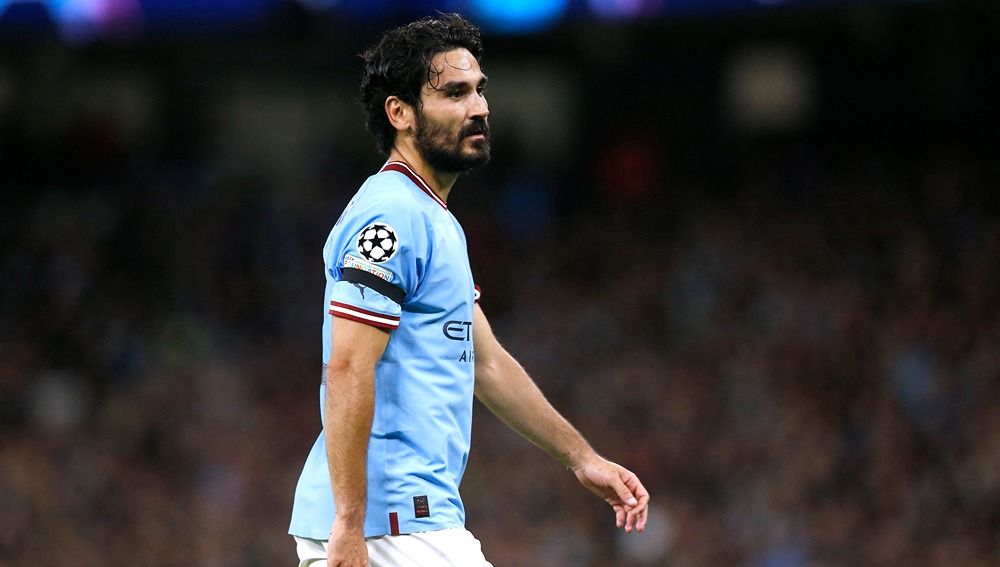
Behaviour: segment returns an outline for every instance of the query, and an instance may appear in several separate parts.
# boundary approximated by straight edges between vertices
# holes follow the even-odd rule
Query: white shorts
[[[393,536],[389,535],[366,539],[370,567],[493,567],[483,556],[480,542],[465,528],[451,528],[442,530]],[[297,553],[300,560],[299,567],[326,567],[327,563],[326,541],[315,540],[294,536],[297,546]]]

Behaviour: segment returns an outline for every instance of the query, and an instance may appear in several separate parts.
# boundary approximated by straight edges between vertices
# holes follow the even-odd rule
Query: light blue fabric
[[[375,410],[367,460],[368,494],[365,537],[391,534],[390,513],[396,514],[400,534],[464,526],[465,510],[458,491],[469,453],[474,382],[474,360],[471,325],[475,294],[464,234],[455,217],[421,187],[413,174],[384,170],[366,180],[330,233],[324,251],[327,283],[324,302],[323,363],[329,363],[331,328],[342,317],[368,317],[380,321],[400,320],[375,371]],[[296,491],[289,533],[300,537],[327,540],[335,512],[322,431],[308,455]],[[400,305],[367,286],[340,280],[345,260],[400,287],[406,294]],[[359,237],[373,225],[390,227],[398,246],[387,260],[379,261],[358,247]],[[426,497],[428,516],[419,518],[415,498]],[[331,301],[343,312],[330,316]],[[321,415],[326,387],[320,386]]]

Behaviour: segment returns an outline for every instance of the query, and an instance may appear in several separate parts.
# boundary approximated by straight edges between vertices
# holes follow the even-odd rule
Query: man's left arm
[[[524,369],[497,341],[478,303],[475,307],[473,327],[476,379],[475,391],[477,398],[509,427],[551,455],[573,471],[580,483],[607,502],[615,511],[616,525],[627,532],[644,530],[648,510],[649,494],[634,473],[598,455],[578,431],[554,409]]]

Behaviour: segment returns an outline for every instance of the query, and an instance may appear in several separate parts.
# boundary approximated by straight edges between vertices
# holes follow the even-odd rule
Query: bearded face
[[[416,146],[427,163],[437,170],[454,173],[461,173],[486,164],[490,159],[490,140],[488,123],[484,117],[473,117],[464,124],[452,126],[429,117],[423,112],[418,112],[416,119],[417,126],[415,140]]]

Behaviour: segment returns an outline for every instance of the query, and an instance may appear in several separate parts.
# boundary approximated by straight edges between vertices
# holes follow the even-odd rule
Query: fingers
[[[639,532],[643,532],[646,524],[648,512],[648,506],[646,506],[639,512],[639,518],[636,525],[636,530]]]
[[[617,528],[624,528],[625,533],[629,533],[634,530],[641,533],[645,528],[646,518],[649,509],[645,507],[628,508],[614,504],[614,508]]]
[[[640,504],[624,481],[623,483],[622,477],[628,478],[630,475],[634,478],[634,475],[625,469],[621,469],[623,474],[616,475],[612,480],[612,487],[621,502],[630,507]]]
[[[627,505],[624,524],[625,533],[629,533],[634,530],[638,532],[644,531],[648,513],[649,494],[636,475],[627,469],[623,469],[623,483],[634,497],[634,501]]]
[[[649,496],[648,492],[635,474],[626,470],[626,478],[624,479],[624,483],[635,497],[638,499],[637,505],[644,506],[648,505]]]
[[[624,528],[626,533],[630,533],[634,530],[638,532],[644,531],[648,509],[649,508],[643,507],[630,510],[627,513]]]
[[[616,527],[628,533],[633,531],[644,532],[648,514],[649,493],[634,473],[615,463],[602,460],[601,466],[586,468],[576,472],[581,483],[593,492],[601,496],[614,510]]]

